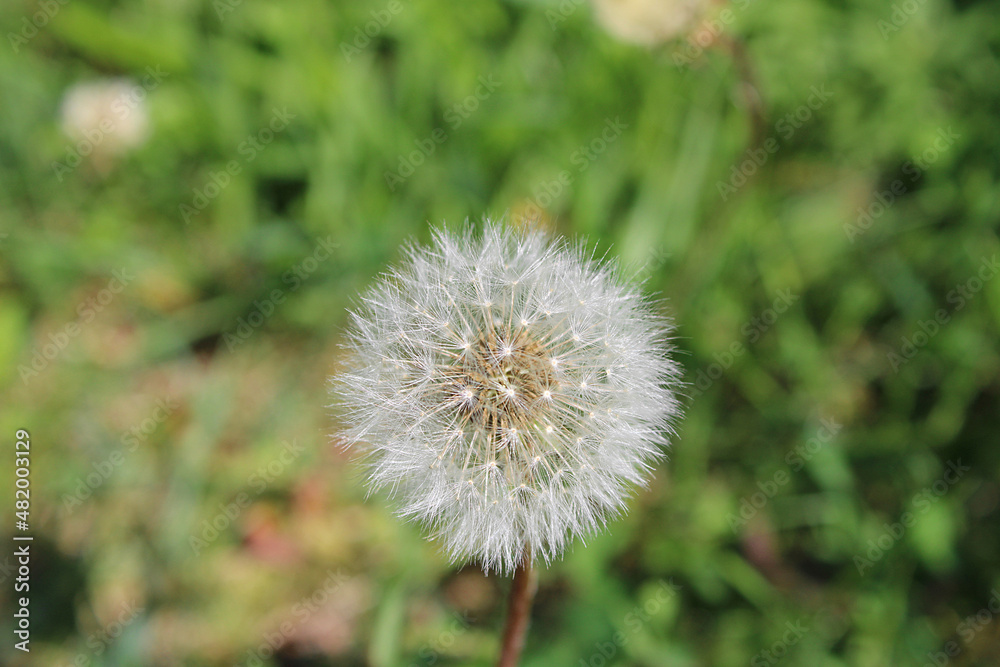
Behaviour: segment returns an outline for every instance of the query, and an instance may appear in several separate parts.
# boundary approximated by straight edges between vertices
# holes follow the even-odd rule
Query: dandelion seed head
[[[598,20],[609,33],[622,40],[647,46],[655,46],[663,42],[680,36],[694,28],[696,23],[707,13],[711,6],[709,0],[593,0],[594,9]]]
[[[142,145],[149,136],[149,119],[144,96],[137,98],[137,91],[142,91],[143,87],[131,79],[101,79],[95,81],[75,84],[67,90],[62,101],[61,111],[62,129],[73,142],[86,141],[91,144],[91,151],[97,158],[110,159]]]
[[[348,336],[350,367],[334,379],[334,393],[342,410],[346,442],[367,454],[371,489],[388,489],[398,501],[401,516],[422,522],[455,560],[475,560],[488,571],[511,572],[527,553],[548,561],[559,556],[573,538],[593,532],[622,511],[630,491],[647,480],[652,462],[662,456],[679,409],[674,389],[680,371],[669,355],[669,322],[657,315],[637,288],[620,281],[612,264],[595,262],[583,249],[537,232],[515,230],[487,221],[481,233],[436,231],[430,247],[410,247],[401,265],[378,280],[361,299]]]

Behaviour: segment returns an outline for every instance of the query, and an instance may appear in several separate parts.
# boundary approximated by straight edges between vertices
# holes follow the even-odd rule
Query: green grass
[[[525,666],[547,665],[923,665],[951,647],[953,666],[1000,663],[998,542],[1000,362],[1000,286],[987,267],[1000,253],[999,12],[995,3],[920,2],[888,29],[898,2],[733,2],[726,33],[744,41],[765,108],[764,130],[755,142],[739,86],[739,69],[726,50],[672,42],[652,51],[616,41],[595,24],[590,6],[567,3],[565,20],[553,21],[559,2],[193,2],[70,0],[26,42],[11,39],[44,4],[17,0],[0,8],[0,383],[0,424],[6,443],[20,427],[32,435],[32,655],[13,651],[11,615],[0,620],[3,664],[89,665],[249,665],[276,636],[286,648],[269,665],[488,665],[497,647],[506,583],[450,566],[416,528],[396,521],[386,498],[365,498],[358,465],[330,443],[337,424],[325,395],[351,299],[413,239],[427,240],[432,225],[533,212],[554,231],[581,238],[628,266],[674,317],[687,383],[687,414],[670,455],[626,517],[543,572]],[[123,75],[141,83],[151,67],[163,80],[147,79],[148,140],[139,148],[108,160],[88,155],[66,170],[74,144],[60,131],[60,100],[73,83]],[[12,575],[1,573],[3,609],[13,608]],[[385,23],[368,43],[352,41],[378,17]],[[133,277],[111,293],[113,270]],[[3,489],[13,489],[12,466],[3,466]],[[13,506],[3,501],[4,526],[13,526]]]

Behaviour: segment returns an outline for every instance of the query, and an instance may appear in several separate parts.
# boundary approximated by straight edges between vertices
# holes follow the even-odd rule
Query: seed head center
[[[524,330],[515,335],[505,335],[493,329],[480,335],[455,361],[447,374],[450,383],[454,384],[462,400],[458,401],[459,410],[468,421],[491,432],[526,429],[550,409],[543,397],[551,397],[552,367],[544,346]]]

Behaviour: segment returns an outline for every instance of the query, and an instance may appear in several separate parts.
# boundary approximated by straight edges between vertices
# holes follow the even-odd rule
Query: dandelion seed
[[[436,231],[431,248],[411,247],[402,264],[368,290],[353,317],[349,336],[350,368],[334,380],[334,392],[343,411],[345,441],[366,453],[371,464],[370,487],[390,490],[399,502],[401,515],[426,525],[454,560],[475,560],[488,571],[511,572],[525,564],[525,554],[549,561],[561,555],[573,538],[587,535],[621,512],[630,490],[646,482],[652,462],[662,456],[679,409],[674,390],[680,370],[669,356],[669,322],[656,315],[639,290],[620,281],[613,265],[598,263],[582,250],[538,232],[521,232],[488,221],[481,233]],[[430,312],[443,326],[428,326],[428,316]],[[605,372],[609,368],[630,369],[626,374]],[[602,340],[604,347],[580,342]]]

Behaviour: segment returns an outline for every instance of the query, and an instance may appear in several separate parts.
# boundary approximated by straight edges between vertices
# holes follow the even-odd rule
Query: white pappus
[[[657,314],[639,289],[621,279],[613,262],[596,261],[582,248],[544,234],[487,221],[478,233],[470,227],[459,233],[436,230],[430,247],[409,247],[399,266],[382,275],[364,295],[350,320],[347,368],[332,379],[332,390],[344,424],[343,441],[367,454],[370,490],[388,489],[400,504],[399,515],[422,522],[455,560],[473,559],[487,571],[511,572],[525,557],[549,560],[560,555],[570,540],[601,528],[608,519],[623,512],[630,489],[647,481],[654,460],[662,456],[680,407],[675,392],[680,371],[670,356],[670,321]]]

